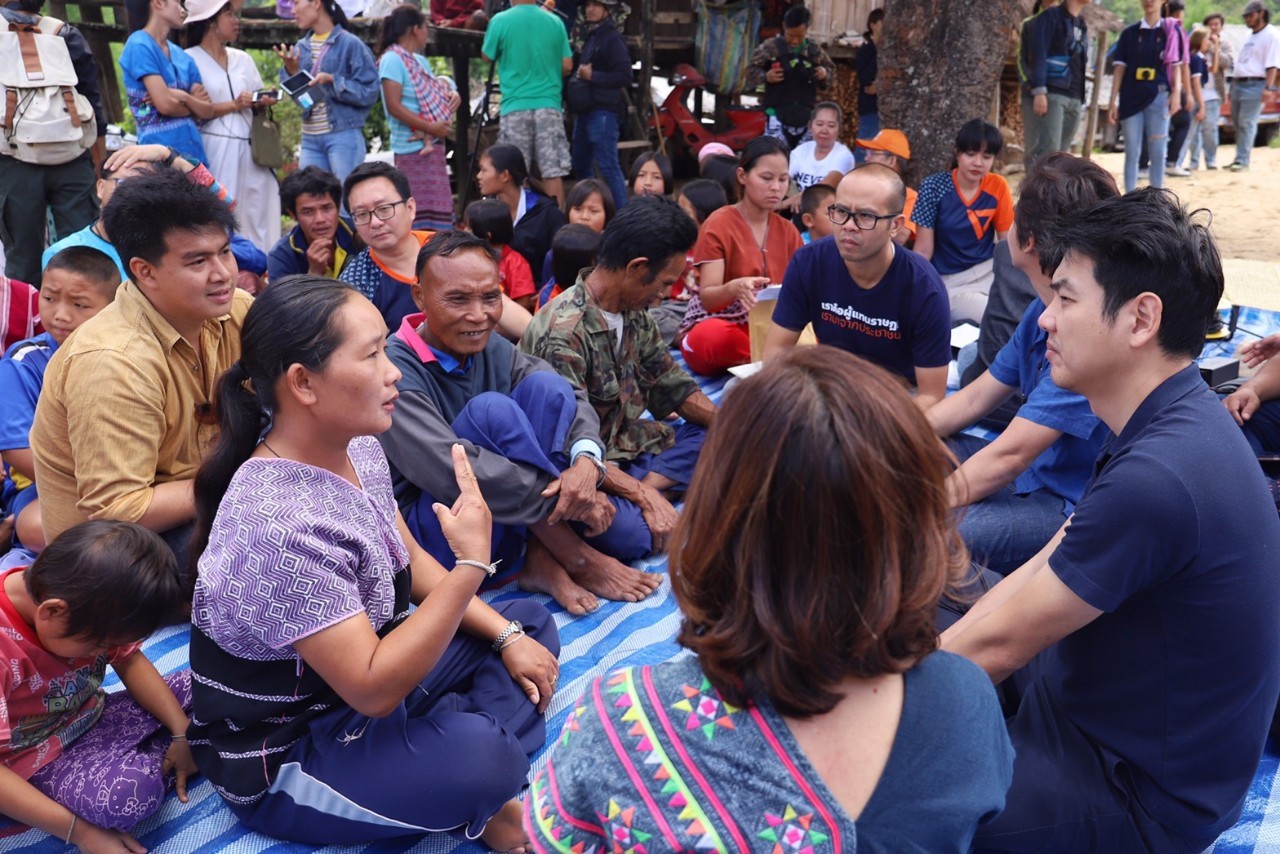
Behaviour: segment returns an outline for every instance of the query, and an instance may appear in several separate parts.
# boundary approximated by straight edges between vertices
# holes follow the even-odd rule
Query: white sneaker
[[[1180,167],[1171,167],[1166,170],[1166,175],[1174,177],[1190,177],[1190,173],[1187,169]]]

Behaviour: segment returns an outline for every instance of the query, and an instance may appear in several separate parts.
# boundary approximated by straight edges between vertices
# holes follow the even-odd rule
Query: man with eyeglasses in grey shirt
[[[945,396],[949,360],[951,318],[946,290],[932,264],[894,240],[906,226],[903,211],[906,188],[897,173],[887,166],[868,162],[846,175],[838,185],[834,203],[827,210],[836,233],[799,249],[788,266],[764,347],[764,358],[796,345],[805,326],[812,323],[818,342],[850,351],[904,377],[917,390],[916,403],[925,410]]]

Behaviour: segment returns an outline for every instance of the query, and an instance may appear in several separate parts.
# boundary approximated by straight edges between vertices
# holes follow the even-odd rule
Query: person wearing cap
[[[208,159],[205,165],[238,203],[238,216],[241,233],[259,248],[270,248],[279,240],[281,233],[281,208],[277,182],[273,171],[253,162],[250,145],[253,112],[265,110],[277,102],[271,97],[255,98],[254,93],[263,88],[263,80],[253,59],[244,51],[229,47],[239,36],[240,20],[235,5],[227,0],[187,0],[187,53],[199,71],[212,104],[213,118],[200,126],[200,134]]]
[[[855,164],[854,155],[846,145],[839,141],[843,120],[843,112],[836,102],[824,101],[815,105],[809,124],[811,139],[796,146],[789,155],[789,170],[793,185],[793,193],[784,200],[778,210],[799,213],[802,193],[810,187],[820,183],[835,187],[847,172],[851,171]]]
[[[592,178],[596,169],[609,188],[618,207],[624,206],[627,200],[626,183],[618,157],[619,121],[626,112],[625,89],[631,84],[632,76],[630,53],[609,12],[619,0],[587,0],[584,10],[587,37],[574,58],[576,65],[569,84],[571,88],[585,86],[588,97],[585,104],[576,105],[571,97],[569,106],[574,115],[572,158],[574,177],[580,180]]]
[[[723,156],[736,158],[737,156],[731,147],[724,143],[718,142],[709,142],[702,147],[698,152],[698,163],[700,167],[709,158],[713,156]]]
[[[3,239],[0,266],[8,277],[39,288],[41,280],[40,256],[46,228],[47,214],[51,212],[57,236],[61,237],[91,225],[98,213],[94,192],[95,166],[102,159],[107,121],[102,104],[98,74],[93,55],[84,37],[74,25],[64,24],[57,35],[65,41],[69,57],[77,75],[76,91],[88,100],[93,109],[97,140],[93,149],[62,165],[44,165],[27,163],[7,155],[0,155],[0,211],[0,235]],[[10,0],[0,7],[0,15],[10,24],[38,24],[43,0]]]
[[[818,343],[846,350],[901,376],[917,390],[916,402],[924,411],[944,397],[950,356],[951,317],[947,292],[934,266],[915,252],[897,245],[894,238],[903,227],[904,184],[894,169],[878,163],[865,163],[846,175],[837,187],[835,201],[825,211],[835,227],[833,239],[814,241],[795,252],[786,270],[763,350],[765,360],[796,345],[806,325],[812,324]]]
[[[878,163],[892,169],[901,176],[911,158],[910,146],[906,137],[901,131],[894,129],[882,129],[871,139],[857,139],[856,144],[859,149],[865,151],[865,161],[871,163]],[[903,226],[894,236],[895,242],[908,247],[914,239],[917,229],[911,218],[918,195],[916,190],[910,187],[905,187],[905,203],[903,209],[905,220]]]
[[[1280,70],[1280,39],[1270,24],[1270,13],[1263,0],[1250,0],[1243,12],[1244,21],[1251,31],[1236,60],[1231,90],[1232,116],[1235,130],[1236,150],[1235,160],[1228,168],[1235,172],[1248,170],[1259,118],[1264,101],[1275,99],[1277,90],[1277,75]]]

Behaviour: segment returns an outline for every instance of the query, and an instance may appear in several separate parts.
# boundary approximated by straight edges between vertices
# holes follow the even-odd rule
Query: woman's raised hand
[[[452,455],[459,495],[451,508],[436,502],[433,507],[450,548],[458,558],[479,561],[486,564],[490,563],[492,518],[489,508],[485,502],[463,445],[456,443],[452,447]]]
[[[284,66],[286,73],[291,76],[297,73],[299,68],[299,57],[298,52],[295,46],[281,44],[274,46],[273,51],[281,60]]]

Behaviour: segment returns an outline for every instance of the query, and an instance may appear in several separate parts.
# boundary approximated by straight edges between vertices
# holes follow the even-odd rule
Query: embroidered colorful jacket
[[[596,681],[572,710],[544,768],[537,773],[525,798],[525,825],[536,852],[644,854],[713,851],[819,854],[826,852],[967,851],[977,826],[1000,812],[1011,777],[1013,754],[992,686],[977,667],[955,655],[934,652],[907,674],[902,715],[891,755],[873,794],[855,822],[842,808],[795,741],[786,722],[767,701],[742,709],[727,703],[708,682],[693,656],[656,666],[620,670]]]

